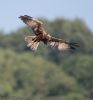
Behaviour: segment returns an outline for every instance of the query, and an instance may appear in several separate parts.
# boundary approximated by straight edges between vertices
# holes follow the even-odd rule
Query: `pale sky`
[[[2,31],[9,32],[15,30],[20,27],[24,25],[18,18],[20,15],[24,15],[25,14],[30,15],[34,17],[44,17],[51,20],[56,18],[58,17],[62,17],[70,19],[74,19],[74,18],[78,17],[84,20],[89,28],[93,31],[93,0],[0,0],[0,30]]]

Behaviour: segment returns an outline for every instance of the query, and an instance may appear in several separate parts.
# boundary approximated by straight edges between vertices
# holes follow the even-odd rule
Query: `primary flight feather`
[[[31,28],[35,35],[36,36],[26,36],[25,39],[26,43],[27,41],[27,46],[31,48],[33,50],[37,50],[37,48],[40,42],[42,42],[46,45],[50,45],[48,46],[56,48],[59,50],[66,50],[70,49],[74,50],[77,46],[78,48],[78,44],[77,43],[73,43],[65,41],[66,40],[56,38],[47,33],[42,26],[44,24],[40,21],[39,20],[27,15],[25,15],[23,16],[18,17],[28,26]]]

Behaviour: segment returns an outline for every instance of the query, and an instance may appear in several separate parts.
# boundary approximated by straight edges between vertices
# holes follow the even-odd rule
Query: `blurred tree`
[[[26,27],[23,27],[14,32],[12,32],[9,34],[5,34],[5,33],[1,31],[0,34],[0,86],[0,97],[7,98],[10,96],[13,96],[22,97],[26,100],[43,100],[41,99],[55,100],[54,98],[55,96],[56,100],[60,100],[60,98],[64,100],[85,100],[93,87],[93,67],[92,69],[93,63],[92,57],[93,55],[93,45],[92,47],[93,39],[93,35],[92,33],[87,26],[85,22],[80,19],[77,18],[73,20],[70,20],[58,18],[51,21],[43,18],[39,18],[44,22],[44,27],[48,33],[52,34],[52,35],[57,37],[62,38],[62,37],[70,41],[72,41],[77,43],[81,46],[74,52],[60,52],[54,49],[51,49],[47,47],[42,43],[40,45],[37,51],[38,52],[31,52],[29,48],[26,47],[26,43],[24,41],[24,37],[28,35],[34,35],[30,29]]]

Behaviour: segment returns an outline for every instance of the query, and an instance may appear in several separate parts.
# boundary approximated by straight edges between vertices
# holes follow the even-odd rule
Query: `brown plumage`
[[[78,46],[77,43],[71,43],[61,39],[56,38],[47,33],[42,26],[44,24],[42,22],[37,19],[34,18],[27,15],[23,15],[25,16],[20,16],[19,18],[32,29],[36,36],[26,36],[25,39],[26,43],[27,41],[27,46],[31,48],[33,50],[37,50],[37,48],[40,42],[43,42],[44,44],[49,46],[52,47],[58,48],[58,50],[65,50],[72,49],[73,50]]]

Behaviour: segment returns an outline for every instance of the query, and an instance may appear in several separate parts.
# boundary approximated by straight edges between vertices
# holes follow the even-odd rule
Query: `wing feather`
[[[30,16],[26,15],[18,17],[28,26],[32,29],[35,34],[35,35],[46,34],[46,33],[43,27],[42,26],[43,23],[40,21]]]
[[[53,48],[57,48],[59,50],[69,50],[67,49],[75,50],[79,45],[76,43],[66,41],[62,39],[60,39],[50,36],[47,37],[49,38],[48,45]]]

